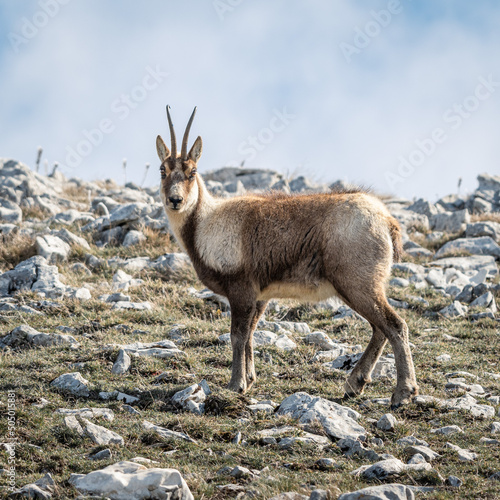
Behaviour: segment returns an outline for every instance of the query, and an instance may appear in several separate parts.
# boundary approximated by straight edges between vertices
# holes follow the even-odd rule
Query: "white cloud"
[[[444,111],[473,92],[479,76],[497,72],[499,37],[497,31],[500,9],[491,3],[481,8],[474,6],[475,18],[445,10],[436,15],[431,1],[420,2],[418,7],[401,0],[402,10],[348,65],[338,44],[352,41],[355,27],[362,29],[373,17],[370,11],[387,8],[387,0],[364,7],[362,3],[243,1],[221,21],[211,2],[159,2],[128,3],[116,1],[69,2],[16,56],[5,37],[0,48],[0,66],[3,77],[0,83],[0,153],[33,164],[38,144],[44,147],[44,158],[63,163],[67,146],[73,147],[84,138],[83,131],[96,127],[103,118],[110,118],[116,127],[72,174],[86,179],[112,177],[122,180],[121,158],[128,158],[130,180],[141,182],[145,162],[157,165],[154,142],[157,133],[168,136],[164,106],[170,103],[179,136],[194,105],[199,106],[191,137],[202,135],[205,145],[200,170],[216,168],[228,162],[245,160],[238,150],[243,141],[267,127],[275,109],[286,109],[296,117],[252,160],[246,157],[246,165],[299,172],[321,181],[348,178],[388,192],[384,172],[397,169],[398,157],[411,153],[416,141],[442,125]],[[499,151],[496,129],[500,88],[406,180],[395,188],[400,195],[433,197],[455,191],[458,176],[464,178],[463,189],[474,190],[476,174],[485,171],[495,173]],[[112,102],[141,83],[147,68],[159,66],[170,74],[123,120],[110,108]],[[8,32],[19,30],[22,16],[30,17],[39,8],[36,1],[14,10],[3,8],[2,16]],[[156,168],[150,169],[149,182],[157,182]],[[427,19],[415,11],[427,9]]]

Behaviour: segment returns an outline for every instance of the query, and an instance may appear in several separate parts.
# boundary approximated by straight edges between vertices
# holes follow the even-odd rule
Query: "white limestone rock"
[[[349,493],[345,493],[339,496],[337,500],[414,500],[415,496],[413,490],[408,486],[395,483],[387,484],[376,486],[372,486]]]
[[[127,247],[134,246],[146,240],[146,236],[140,231],[134,230],[130,230],[126,235],[123,241],[122,246]]]
[[[174,431],[158,426],[147,421],[143,421],[143,428],[147,430],[154,431],[160,436],[167,439],[184,440],[193,443],[197,442],[186,434]]]
[[[468,307],[464,305],[456,299],[453,303],[447,306],[438,312],[447,318],[451,318],[464,317],[468,311]]]
[[[147,468],[144,465],[128,461],[123,461],[85,475],[74,475],[70,476],[70,482],[81,494],[102,496],[115,500],[142,500],[156,498],[177,498],[181,500],[195,500],[189,488],[179,472],[175,469]]]
[[[319,331],[314,332],[310,333],[304,338],[304,342],[309,344],[313,344],[323,351],[331,350],[336,349],[338,344],[332,341],[332,340],[326,333]]]
[[[500,247],[491,237],[485,236],[484,237],[474,238],[461,238],[454,240],[448,242],[444,245],[436,252],[435,257],[437,259],[444,257],[448,254],[460,251],[467,252],[473,255],[481,255],[492,256],[500,260]]]
[[[355,439],[366,435],[366,430],[357,423],[360,414],[349,408],[319,397],[315,397],[303,392],[298,392],[284,399],[276,413],[280,415],[288,415],[296,419],[303,424],[310,424],[317,421],[322,425],[326,433],[332,438],[339,439],[351,437]]]
[[[68,244],[59,237],[48,234],[46,235],[36,237],[36,248],[37,254],[45,258],[50,264],[54,264],[58,262],[66,261],[72,248]]]
[[[393,431],[397,424],[397,420],[392,414],[388,413],[389,414],[385,414],[377,421],[376,425],[378,429],[385,431]]]
[[[205,406],[204,402],[207,396],[211,393],[208,384],[204,379],[198,384],[194,384],[181,391],[176,392],[172,397],[172,402],[193,413],[200,414],[204,414]]]
[[[84,425],[84,430],[85,434],[91,438],[93,442],[100,446],[103,445],[115,444],[119,446],[124,446],[124,441],[123,437],[113,431],[101,426],[95,424],[91,422],[86,418],[82,418],[82,422]]]
[[[131,363],[131,358],[124,349],[120,349],[117,357],[115,361],[111,370],[115,374],[120,374],[120,375],[124,374],[129,370]]]
[[[90,392],[87,385],[89,380],[84,379],[79,372],[73,372],[64,374],[56,378],[50,385],[55,388],[62,390],[67,391],[77,396],[86,397],[90,396]]]

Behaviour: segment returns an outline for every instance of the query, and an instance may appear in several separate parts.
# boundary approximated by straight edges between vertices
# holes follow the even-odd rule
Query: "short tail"
[[[393,246],[393,262],[400,262],[403,252],[403,246],[402,241],[401,230],[399,222],[395,218],[391,217],[389,219],[389,226],[390,234]]]

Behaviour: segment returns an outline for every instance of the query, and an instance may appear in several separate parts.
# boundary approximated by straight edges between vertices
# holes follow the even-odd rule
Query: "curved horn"
[[[177,158],[177,149],[175,132],[170,114],[170,107],[171,106],[167,105],[166,110],[168,121],[170,131],[171,141],[171,154],[175,160],[176,156]]]
[[[183,139],[181,153],[181,157],[183,160],[187,159],[187,154],[188,138],[191,126],[197,109],[197,107],[194,107],[194,109],[187,125],[186,128]]]

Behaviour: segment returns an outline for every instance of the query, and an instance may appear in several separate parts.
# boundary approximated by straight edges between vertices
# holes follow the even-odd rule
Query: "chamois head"
[[[161,187],[160,192],[166,210],[182,211],[196,203],[198,186],[196,181],[197,169],[197,163],[201,155],[202,149],[202,142],[201,137],[197,137],[188,154],[187,151],[188,139],[190,128],[196,112],[196,107],[195,107],[187,125],[183,138],[181,152],[179,156],[177,149],[175,133],[170,114],[170,106],[166,107],[171,139],[171,150],[168,149],[161,136],[157,136],[156,145],[159,158],[162,163],[160,168],[161,176]]]

